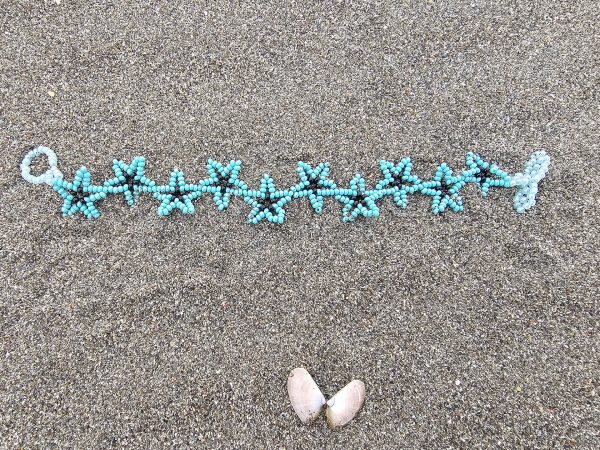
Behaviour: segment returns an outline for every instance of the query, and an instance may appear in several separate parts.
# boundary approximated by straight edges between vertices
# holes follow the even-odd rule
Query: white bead
[[[513,200],[514,207],[518,213],[522,213],[534,206],[536,202],[535,197],[538,191],[538,184],[545,176],[549,170],[550,158],[545,151],[537,151],[532,154],[529,160],[526,164],[524,174],[518,173],[510,177],[510,186],[517,186],[518,188]]]
[[[57,167],[57,157],[55,152],[49,148],[42,146],[38,146],[26,154],[20,166],[22,177],[28,182],[34,184],[44,184],[53,185],[55,179],[62,178],[62,174]],[[34,159],[41,155],[47,155],[49,168],[46,172],[39,176],[35,176],[31,175],[31,164]]]

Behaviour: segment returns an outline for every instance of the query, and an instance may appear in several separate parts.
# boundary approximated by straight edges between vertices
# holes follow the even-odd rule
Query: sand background
[[[0,440],[5,448],[158,448],[170,446],[208,448],[394,448],[554,447],[591,448],[600,446],[599,280],[598,273],[599,35],[597,2],[195,2],[9,1],[0,4]],[[55,149],[67,179],[84,163],[99,183],[111,175],[111,159],[146,155],[149,177],[162,182],[175,165],[194,180],[204,177],[206,158],[244,160],[241,178],[255,187],[266,172],[282,187],[296,182],[295,161],[331,162],[333,179],[343,185],[358,171],[375,184],[380,160],[412,156],[416,174],[428,178],[441,161],[462,170],[466,150],[479,151],[512,173],[521,170],[531,151],[545,148],[554,160],[533,210],[522,216],[512,210],[512,190],[495,190],[484,200],[472,185],[464,191],[466,213],[432,216],[427,199],[415,197],[406,211],[384,201],[380,219],[342,224],[339,206],[331,199],[319,217],[302,201],[291,204],[284,226],[245,224],[249,208],[239,199],[223,214],[206,197],[198,201],[195,217],[157,218],[157,202],[146,196],[132,211],[116,196],[101,204],[102,219],[60,218],[61,199],[51,189],[24,183],[17,168],[27,150],[40,143]],[[296,366],[307,366],[328,397],[355,377],[367,383],[367,401],[358,419],[340,432],[330,432],[323,421],[302,427],[288,403],[285,385],[288,372]]]

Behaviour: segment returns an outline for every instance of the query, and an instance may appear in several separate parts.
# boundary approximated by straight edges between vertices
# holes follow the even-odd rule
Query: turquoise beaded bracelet
[[[240,197],[252,207],[247,222],[255,224],[264,220],[275,223],[283,223],[285,216],[285,206],[294,199],[307,198],[315,213],[322,213],[325,198],[332,197],[343,205],[342,212],[343,221],[352,221],[359,217],[379,217],[378,201],[389,196],[399,208],[407,208],[409,194],[421,194],[431,198],[431,206],[433,214],[441,214],[449,208],[457,212],[463,210],[462,198],[458,193],[468,182],[479,186],[482,195],[486,196],[491,187],[517,187],[513,205],[517,212],[522,213],[534,206],[539,183],[549,170],[550,158],[544,151],[533,152],[523,172],[511,175],[471,151],[466,154],[466,168],[457,175],[444,163],[438,167],[432,179],[422,180],[413,174],[411,158],[404,158],[398,162],[380,161],[381,179],[373,189],[367,189],[364,178],[357,174],[344,189],[339,187],[329,177],[329,164],[323,163],[313,166],[300,161],[297,166],[298,182],[288,189],[279,190],[270,176],[264,174],[258,189],[250,189],[247,184],[239,179],[242,162],[236,160],[224,165],[213,160],[206,162],[208,177],[195,184],[188,183],[182,171],[174,168],[166,185],[159,185],[145,176],[145,158],[137,156],[129,164],[119,160],[113,160],[114,177],[99,185],[92,184],[90,172],[84,167],[79,168],[72,181],[66,181],[57,167],[57,156],[50,148],[39,146],[30,151],[21,162],[21,172],[24,179],[33,184],[48,184],[63,197],[62,215],[70,216],[80,212],[89,219],[101,216],[96,204],[109,195],[121,194],[130,207],[135,204],[142,193],[149,193],[160,202],[157,211],[159,216],[166,216],[177,210],[184,214],[195,214],[194,202],[204,194],[210,194],[218,210],[225,210],[229,205],[232,197]],[[32,160],[41,155],[47,155],[50,167],[43,175],[33,176],[30,169]]]

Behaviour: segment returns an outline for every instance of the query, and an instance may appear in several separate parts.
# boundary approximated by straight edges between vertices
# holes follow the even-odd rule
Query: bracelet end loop
[[[62,179],[63,175],[57,167],[57,155],[52,149],[42,146],[38,146],[27,153],[20,164],[21,174],[25,181],[36,185],[43,184],[53,185],[55,179]],[[34,159],[42,155],[47,155],[48,160],[49,169],[41,175],[37,176],[31,175],[31,165]]]

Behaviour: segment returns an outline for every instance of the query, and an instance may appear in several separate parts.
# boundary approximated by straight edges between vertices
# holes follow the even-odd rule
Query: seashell
[[[321,412],[326,402],[322,393],[310,374],[303,368],[296,368],[289,374],[287,385],[290,401],[294,410],[302,422],[306,423],[316,418]]]
[[[365,386],[363,382],[358,380],[353,380],[332,397],[327,403],[327,408],[326,412],[327,422],[330,428],[338,428],[350,422],[356,415],[363,405],[365,398]]]

